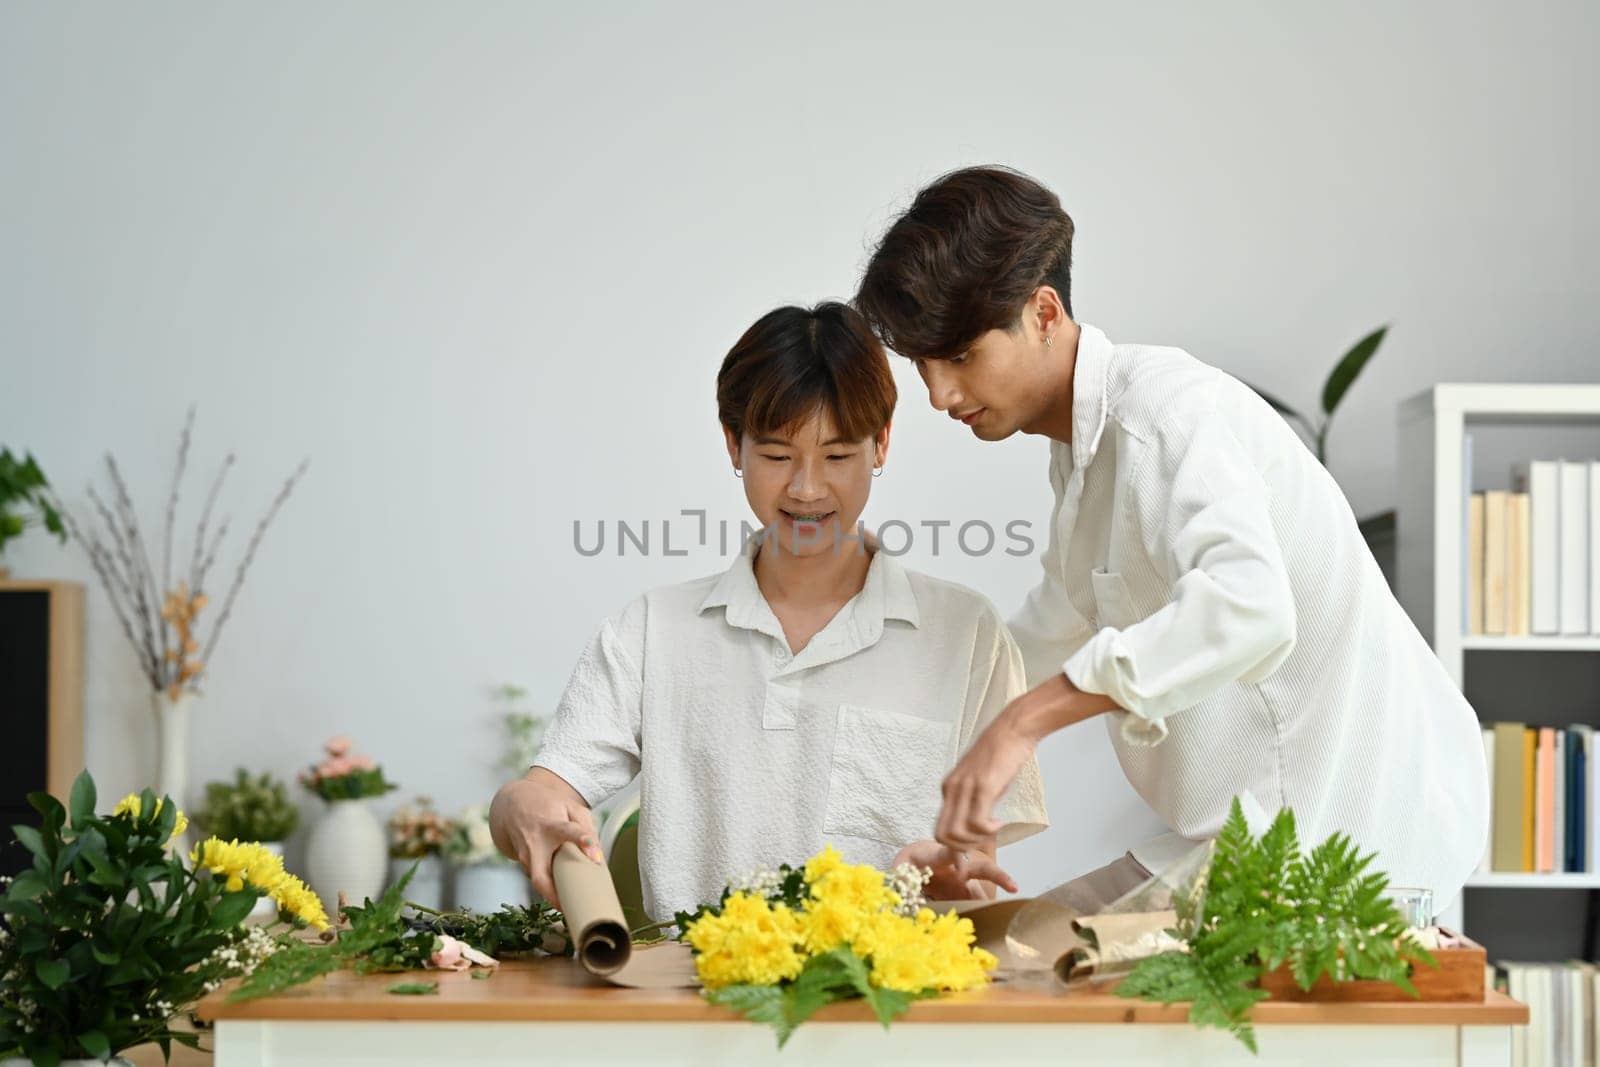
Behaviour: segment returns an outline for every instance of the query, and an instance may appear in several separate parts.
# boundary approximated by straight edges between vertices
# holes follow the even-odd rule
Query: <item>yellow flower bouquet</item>
[[[976,945],[972,921],[951,913],[937,915],[921,902],[922,878],[914,871],[898,869],[889,876],[869,865],[848,865],[830,845],[798,870],[786,866],[744,879],[725,890],[719,903],[677,916],[681,939],[692,947],[705,998],[775,1028],[781,1048],[799,1024],[826,1004],[859,997],[867,1001],[885,1028],[917,999],[984,986],[998,961]]]

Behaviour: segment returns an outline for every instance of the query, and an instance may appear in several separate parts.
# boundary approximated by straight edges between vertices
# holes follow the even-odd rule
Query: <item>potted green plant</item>
[[[66,528],[48,493],[49,484],[33,456],[26,453],[20,460],[8,449],[0,449],[0,557],[4,557],[5,543],[23,534],[30,526],[43,526],[64,544],[67,537]],[[0,565],[0,580],[8,578],[10,571]]]
[[[442,910],[444,906],[444,872],[441,851],[452,830],[450,821],[434,808],[431,798],[417,797],[414,805],[404,805],[392,813],[388,821],[389,857],[389,885],[397,884],[407,871],[415,865],[415,873],[409,883],[407,900],[435,910]]]
[[[147,790],[124,798],[109,815],[97,814],[95,784],[86,771],[72,786],[68,807],[43,792],[27,798],[41,817],[40,827],[14,826],[15,839],[32,855],[32,864],[6,885],[0,899],[0,1058],[0,1063],[55,1065],[107,1061],[127,1049],[153,1041],[168,1053],[172,1042],[197,1047],[197,1035],[172,1026],[201,997],[228,978],[246,974],[283,944],[267,926],[241,923],[260,897],[271,897],[284,924],[325,929],[330,925],[319,900],[258,844],[208,840],[197,846],[186,864],[171,846],[188,821],[170,800]]]
[[[368,805],[371,799],[396,789],[371,757],[353,752],[350,740],[339,735],[324,743],[324,758],[299,774],[300,783],[328,803],[325,813],[312,828],[307,844],[306,869],[312,886],[325,900],[336,901],[341,890],[352,903],[369,898],[377,899],[383,889],[387,870],[387,851],[384,829]]]
[[[205,806],[194,815],[197,826],[204,832],[224,840],[255,841],[281,858],[284,854],[284,843],[299,824],[299,811],[289,798],[285,783],[266,773],[253,777],[241,766],[232,781],[215,781],[205,784]],[[265,899],[258,904],[257,915],[271,907],[271,901]]]

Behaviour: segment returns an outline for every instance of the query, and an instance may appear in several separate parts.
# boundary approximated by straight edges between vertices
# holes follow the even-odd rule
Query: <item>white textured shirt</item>
[[[645,911],[660,920],[716,899],[730,879],[785,862],[797,866],[830,842],[850,861],[886,867],[901,846],[931,837],[941,808],[941,779],[986,724],[1025,687],[1021,656],[993,605],[970,589],[907,570],[882,551],[873,553],[863,587],[796,655],[755,580],[752,542],[726,572],[648,592],[604,623],[580,657],[535,764],[560,775],[593,807],[639,776],[641,795],[639,849]],[[1037,765],[1030,762],[999,807],[1001,845],[1043,829],[1047,822]]]
[[[1259,816],[1292,807],[1305,847],[1345,831],[1398,886],[1429,887],[1441,909],[1455,897],[1483,855],[1488,829],[1486,771],[1477,717],[1392,594],[1358,529],[1356,519],[1335,481],[1277,413],[1244,384],[1174,348],[1112,344],[1100,330],[1084,325],[1077,350],[1071,443],[1051,442],[1050,471],[1055,500],[1042,580],[1009,625],[1022,650],[1030,685],[1062,670],[1079,689],[1112,697],[1123,710],[1107,717],[1112,744],[1129,781],[1175,834],[1132,850],[1146,866],[1157,870],[1192,841],[1215,837],[1236,794]]]

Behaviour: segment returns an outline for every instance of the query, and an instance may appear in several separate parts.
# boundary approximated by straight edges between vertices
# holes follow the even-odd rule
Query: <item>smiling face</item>
[[[870,494],[873,467],[885,463],[891,429],[886,425],[878,434],[857,440],[841,437],[832,415],[820,410],[790,428],[763,435],[738,437],[724,428],[730,459],[742,472],[745,495],[762,528],[775,530],[781,549],[801,557],[854,549],[854,542],[844,541],[844,536],[857,537],[857,524]]]
[[[885,462],[896,390],[886,354],[862,317],[846,305],[829,301],[811,308],[781,307],[763,316],[745,332],[727,355],[718,376],[718,412],[732,466],[742,474],[745,494],[763,529],[773,529],[782,548],[805,556],[857,550],[858,522],[871,488],[873,467]]]
[[[993,329],[980,335],[962,351],[948,358],[913,358],[913,362],[927,387],[930,405],[970,428],[981,441],[1001,441],[1018,432],[1038,432],[1060,395],[1070,364],[1055,347],[1056,337],[1070,337],[1072,325],[1052,287],[1043,286],[1029,299],[1015,328]]]

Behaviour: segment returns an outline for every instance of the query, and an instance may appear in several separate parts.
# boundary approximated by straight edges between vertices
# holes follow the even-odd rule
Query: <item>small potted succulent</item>
[[[205,786],[205,804],[195,815],[195,823],[203,832],[225,841],[255,841],[280,858],[284,855],[284,843],[299,824],[299,811],[289,798],[285,783],[266,773],[253,777],[241,766],[232,781],[212,781]],[[268,914],[272,906],[270,899],[263,898],[257,905],[256,915]]]
[[[444,869],[441,851],[452,829],[450,821],[434,808],[431,798],[417,797],[414,805],[407,804],[397,809],[388,819],[389,865],[389,885],[397,884],[406,871],[415,865],[416,871],[407,887],[406,900],[438,911],[444,908]]]
[[[306,866],[313,890],[330,903],[337,901],[341,890],[352,904],[368,898],[376,899],[384,888],[388,851],[383,827],[369,806],[370,800],[396,788],[371,757],[353,752],[350,740],[339,735],[324,743],[325,757],[299,774],[300,783],[328,803],[324,816],[313,826],[307,845]]]

